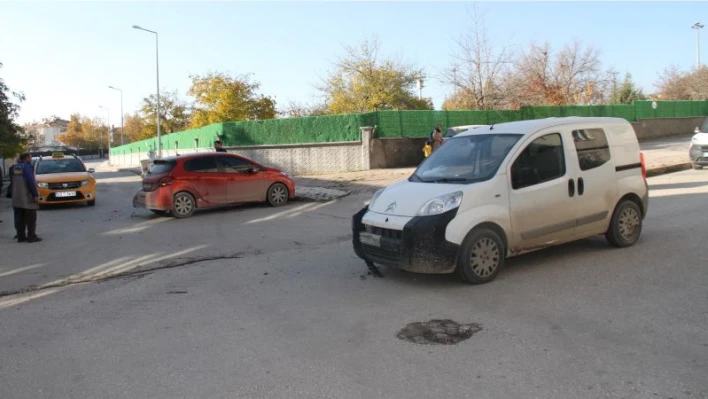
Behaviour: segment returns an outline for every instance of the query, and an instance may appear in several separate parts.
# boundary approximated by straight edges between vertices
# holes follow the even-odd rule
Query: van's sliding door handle
[[[573,179],[570,179],[568,182],[568,191],[569,197],[573,197],[575,194],[575,183]]]

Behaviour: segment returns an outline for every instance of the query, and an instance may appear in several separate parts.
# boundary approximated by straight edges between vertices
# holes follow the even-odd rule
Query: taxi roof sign
[[[52,152],[52,158],[62,158],[64,157],[64,153],[62,152]]]

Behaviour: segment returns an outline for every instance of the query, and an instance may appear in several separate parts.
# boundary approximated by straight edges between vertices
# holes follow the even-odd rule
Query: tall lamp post
[[[110,150],[111,134],[110,121],[109,116],[110,118],[110,112],[109,108],[103,106],[99,106],[99,108],[104,109],[107,111],[107,119],[108,139],[108,149],[110,153]],[[102,140],[102,132],[101,134],[101,142]],[[104,143],[101,143],[101,147],[102,145]]]
[[[696,29],[697,39],[697,49],[696,47],[697,55],[697,70],[700,69],[701,65],[700,58],[700,29],[704,28],[704,25],[699,22],[698,22],[693,25],[692,24],[692,29]]]
[[[158,152],[157,157],[161,159],[162,153],[161,130],[160,117],[160,108],[159,75],[159,62],[158,39],[158,33],[154,31],[143,28],[137,25],[133,25],[133,28],[155,34],[156,46],[156,61],[157,83],[157,113],[156,117],[157,121],[157,130]]]
[[[121,145],[124,145],[124,126],[123,117],[124,119],[123,112],[123,97],[122,90],[113,86],[108,86],[109,88],[120,92],[121,104],[121,108],[120,106],[121,112]]]

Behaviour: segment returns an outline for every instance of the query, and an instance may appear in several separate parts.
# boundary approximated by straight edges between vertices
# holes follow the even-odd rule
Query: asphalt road
[[[130,197],[139,184],[135,177],[113,173],[102,176],[96,208],[72,207],[40,212],[42,244],[14,244],[6,228],[2,236],[1,292],[70,277],[78,281],[136,268],[163,267],[152,272],[96,282],[63,285],[0,298],[0,398],[600,398],[708,398],[708,272],[705,252],[707,171],[689,171],[650,178],[652,198],[641,241],[631,249],[612,249],[599,237],[512,259],[494,282],[483,286],[465,286],[451,276],[420,276],[383,268],[384,279],[367,276],[364,264],[353,255],[349,238],[349,218],[369,197],[351,196],[330,204],[298,203],[279,210],[258,206],[206,212],[182,221],[131,210]],[[420,345],[400,340],[396,335],[407,323],[447,318],[462,323],[479,323],[482,330],[457,345]],[[209,256],[232,258],[198,261]],[[4,208],[0,218],[9,220]]]

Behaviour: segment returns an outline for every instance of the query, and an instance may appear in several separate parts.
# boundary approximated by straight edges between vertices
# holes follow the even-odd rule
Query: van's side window
[[[520,189],[556,179],[565,175],[566,169],[562,139],[560,133],[553,133],[538,138],[528,145],[515,161],[512,166],[511,171],[512,185],[513,189]]]
[[[579,162],[580,169],[584,171],[598,167],[606,163],[610,160],[611,156],[607,138],[604,131],[598,128],[591,129],[575,130],[572,133]]]

